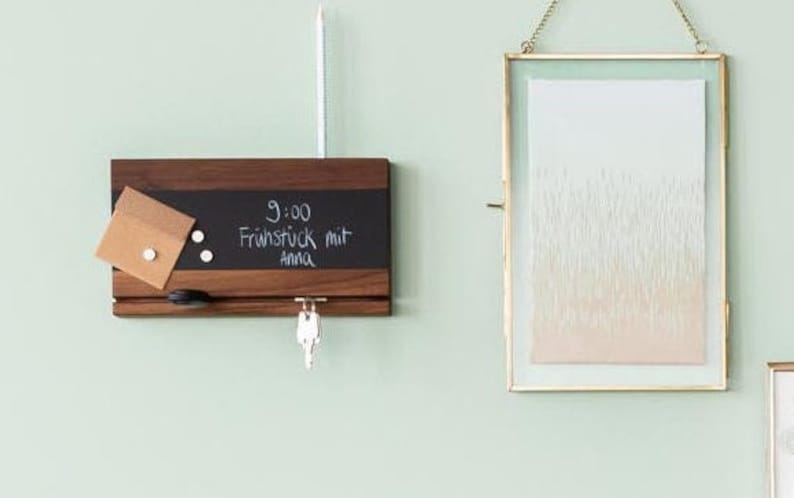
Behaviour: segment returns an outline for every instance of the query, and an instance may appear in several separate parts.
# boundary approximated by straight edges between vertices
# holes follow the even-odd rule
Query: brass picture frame
[[[726,178],[728,135],[727,63],[725,54],[505,54],[504,61],[503,158],[503,181],[504,197],[502,202],[490,205],[504,209],[504,328],[507,358],[507,389],[512,392],[553,391],[720,391],[728,388],[728,337],[730,309],[727,290],[726,219]],[[520,111],[512,107],[515,88],[514,73],[516,64],[535,64],[549,62],[579,64],[634,62],[647,67],[656,62],[668,64],[681,62],[703,68],[704,73],[713,74],[712,80],[706,83],[715,103],[708,110],[718,112],[719,116],[707,115],[706,121],[714,137],[706,143],[709,164],[713,163],[717,170],[707,174],[714,175],[715,189],[718,193],[714,208],[708,215],[715,217],[713,222],[718,228],[719,236],[715,277],[720,280],[716,292],[719,300],[718,311],[713,318],[714,337],[706,337],[714,345],[709,351],[708,373],[688,375],[685,367],[673,375],[661,374],[658,380],[644,381],[632,374],[643,370],[643,365],[616,368],[616,374],[603,376],[611,380],[587,382],[568,381],[552,382],[530,379],[518,369],[527,367],[515,363],[517,337],[515,308],[516,272],[515,250],[513,246],[514,198],[513,172],[514,164],[514,124]],[[584,371],[590,368],[597,372],[600,366],[576,365],[576,369]],[[663,371],[665,366],[654,366],[656,370]],[[631,372],[624,375],[620,371]]]
[[[782,487],[778,486],[778,482],[780,471],[778,453],[780,440],[793,446],[788,451],[794,455],[794,417],[792,417],[792,426],[787,430],[783,429],[777,415],[781,394],[777,386],[776,380],[780,374],[791,374],[794,382],[794,362],[771,362],[767,364],[768,372],[768,473],[768,489],[770,498],[786,498],[794,495],[794,490],[789,490],[788,495],[780,492]],[[794,389],[792,389],[792,395],[794,395]],[[794,402],[794,396],[790,399]],[[794,472],[792,472],[792,478],[794,478]]]

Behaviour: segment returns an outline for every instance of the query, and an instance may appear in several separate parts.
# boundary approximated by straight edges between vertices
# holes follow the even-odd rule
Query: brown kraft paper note
[[[179,256],[183,249],[195,219],[172,208],[129,187],[125,187],[118,200],[110,222],[96,251],[96,256],[123,271],[159,289],[165,288]],[[148,250],[154,250],[154,260],[148,261],[143,254]]]

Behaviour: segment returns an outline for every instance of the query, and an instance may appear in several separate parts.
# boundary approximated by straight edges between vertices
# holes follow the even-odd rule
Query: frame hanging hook
[[[561,0],[549,0],[547,5],[544,11],[531,34],[530,38],[521,43],[522,54],[530,54],[534,52],[538,39],[556,10]],[[695,43],[695,49],[698,54],[704,54],[708,52],[709,48],[709,44],[701,38],[690,16],[684,7],[681,0],[670,0],[690,35]]]

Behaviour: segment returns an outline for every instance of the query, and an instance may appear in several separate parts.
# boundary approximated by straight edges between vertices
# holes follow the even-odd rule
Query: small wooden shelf
[[[320,308],[325,315],[387,315],[391,313],[390,177],[388,159],[187,159],[113,160],[111,164],[111,188],[114,200],[124,187],[132,187],[195,218],[197,227],[207,234],[200,246],[188,241],[164,291],[157,289],[119,270],[113,270],[113,314],[120,316],[292,315],[301,307],[293,301],[295,297],[323,297],[328,299]],[[284,267],[277,254],[286,249],[273,247],[246,247],[237,235],[243,224],[257,230],[307,230],[313,233],[312,245],[305,249],[312,261],[312,266]],[[178,289],[200,290],[211,295],[211,300],[204,308],[172,304],[167,299],[169,292]],[[311,219],[286,218],[273,222],[275,216],[285,203],[301,202],[310,206]],[[343,247],[336,247],[326,233],[345,227],[353,234]],[[198,250],[206,246],[217,255],[211,264],[202,264],[197,258]]]

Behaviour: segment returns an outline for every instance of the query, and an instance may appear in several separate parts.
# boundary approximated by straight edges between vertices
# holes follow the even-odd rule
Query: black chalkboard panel
[[[144,193],[196,219],[195,229],[201,230],[206,238],[201,244],[188,241],[176,265],[177,270],[313,269],[364,268],[388,268],[390,255],[389,202],[388,190],[382,189],[362,190],[300,191],[170,191],[148,190]],[[215,258],[209,263],[201,262],[200,252],[206,249],[211,250]],[[120,192],[113,192],[114,203]]]

